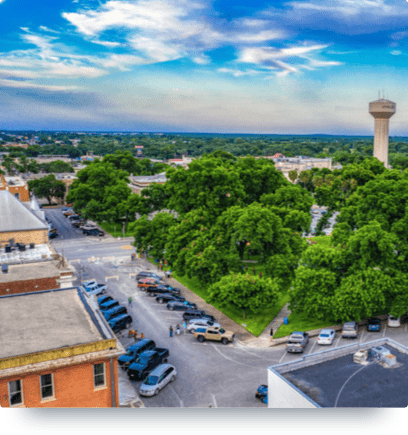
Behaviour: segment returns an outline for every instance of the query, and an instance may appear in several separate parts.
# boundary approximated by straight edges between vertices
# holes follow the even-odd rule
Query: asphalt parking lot
[[[65,207],[57,207],[59,208],[46,209],[42,209],[45,211],[45,215],[50,223],[52,223],[57,231],[58,235],[54,240],[62,240],[77,239],[96,238],[93,236],[85,236],[80,228],[75,228],[66,217],[62,213],[62,209]],[[105,236],[102,238],[107,238],[112,237],[105,232]]]

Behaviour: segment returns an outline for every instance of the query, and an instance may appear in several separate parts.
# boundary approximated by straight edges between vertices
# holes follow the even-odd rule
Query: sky
[[[408,136],[408,97],[406,87],[408,60],[408,0],[299,0],[295,1],[225,0],[0,0],[1,31],[0,38],[0,129],[99,131],[127,131],[228,133],[373,135],[374,120],[368,112],[368,103],[383,95],[397,104],[397,112],[390,122],[390,136]]]

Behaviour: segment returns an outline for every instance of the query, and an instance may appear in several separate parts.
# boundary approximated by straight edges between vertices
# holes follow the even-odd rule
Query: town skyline
[[[140,131],[194,133],[284,134],[372,135],[374,126],[367,104],[382,96],[396,102],[400,109],[390,124],[390,136],[405,136],[407,97],[401,92],[405,84],[403,73],[407,63],[406,51],[408,3],[395,0],[333,0],[328,3],[321,0],[300,1],[254,2],[249,7],[244,1],[225,2],[170,0],[44,1],[38,9],[33,1],[1,0],[0,8],[4,23],[0,46],[0,100],[4,109],[0,117],[0,130]]]

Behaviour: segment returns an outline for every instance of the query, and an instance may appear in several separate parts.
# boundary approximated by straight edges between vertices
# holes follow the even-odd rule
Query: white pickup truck
[[[82,286],[88,294],[97,296],[105,294],[105,293],[107,289],[107,284],[98,284],[95,280],[92,280],[88,281],[82,282]]]

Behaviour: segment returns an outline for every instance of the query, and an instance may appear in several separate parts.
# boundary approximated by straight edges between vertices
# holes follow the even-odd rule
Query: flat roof
[[[91,316],[92,310],[83,297],[81,299],[79,288],[70,288],[0,297],[0,359],[70,346],[100,341],[113,336],[105,337],[95,315]]]
[[[321,407],[366,407],[381,408],[390,407],[395,408],[408,406],[408,349],[393,341],[385,338],[355,347],[348,345],[333,350],[339,352],[331,352],[330,358],[330,351],[316,353],[302,358],[304,362],[303,366],[300,360],[272,367],[292,385],[302,392]],[[397,362],[395,366],[389,367],[376,361],[371,355],[364,364],[353,362],[353,356],[358,347],[367,350],[378,346],[383,346],[396,356]],[[322,362],[312,364],[313,358]],[[347,348],[352,349],[352,353],[347,353]],[[290,371],[291,366],[299,368]],[[286,365],[290,368],[281,370]],[[328,357],[324,358],[325,352]]]
[[[8,268],[8,273],[0,273],[0,283],[19,281],[26,280],[42,278],[55,277],[60,277],[60,271],[56,265],[59,262],[54,260],[55,261],[47,261],[32,263],[10,265]]]

